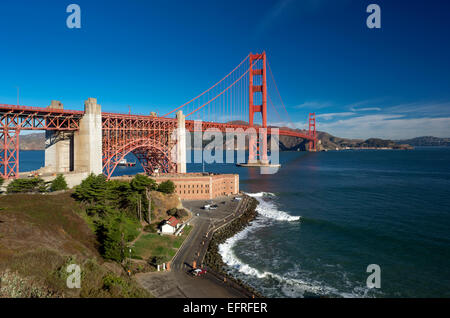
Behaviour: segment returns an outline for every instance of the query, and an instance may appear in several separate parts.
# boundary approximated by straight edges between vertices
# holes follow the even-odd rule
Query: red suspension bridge
[[[138,115],[102,112],[95,99],[90,98],[86,102],[84,111],[62,109],[62,103],[53,101],[51,106],[43,108],[0,104],[0,178],[17,178],[19,174],[19,136],[21,131],[30,130],[46,130],[46,164],[55,172],[84,171],[98,173],[103,172],[109,179],[117,166],[118,162],[132,152],[138,159],[147,174],[151,174],[156,168],[161,172],[183,172],[171,157],[171,151],[175,145],[172,133],[181,125],[191,132],[196,129],[195,120],[202,120],[201,131],[213,128],[224,132],[228,129],[242,129],[255,128],[259,136],[273,134],[274,129],[279,127],[279,135],[299,137],[309,141],[308,150],[315,151],[317,143],[315,113],[309,113],[307,130],[295,130],[282,99],[266,56],[265,52],[259,54],[250,54],[222,79],[202,93],[184,104],[161,116],[154,113],[150,115]],[[267,162],[267,144],[260,141],[266,139],[249,137],[249,162]],[[96,147],[99,153],[95,155]]]

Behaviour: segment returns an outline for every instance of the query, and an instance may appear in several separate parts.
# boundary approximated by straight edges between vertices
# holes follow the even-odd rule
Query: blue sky
[[[318,129],[343,137],[366,138],[370,137],[403,138],[427,135],[450,137],[450,2],[433,0],[423,1],[282,0],[146,1],[81,1],[30,1],[0,1],[0,104],[16,104],[16,87],[20,87],[20,105],[46,107],[53,98],[62,101],[66,109],[82,109],[86,97],[97,97],[104,111],[127,112],[130,104],[134,113],[148,113],[154,110],[160,113],[173,109],[210,86],[225,75],[249,53],[265,50],[290,116],[298,127],[304,128],[308,112],[315,111],[318,115]],[[71,2],[80,5],[82,12],[82,28],[78,30],[66,28],[66,8]],[[366,6],[375,2],[381,6],[381,29],[367,29],[366,24]]]

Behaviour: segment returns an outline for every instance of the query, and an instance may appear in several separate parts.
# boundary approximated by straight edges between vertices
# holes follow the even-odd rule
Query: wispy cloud
[[[378,107],[376,106],[382,103],[385,104],[388,98],[384,97],[378,97],[380,98],[375,98],[362,100],[355,102],[352,103],[347,106],[350,108],[369,108]]]
[[[450,116],[450,101],[433,101],[431,102],[420,102],[408,103],[400,104],[392,106],[386,108],[385,111],[392,113],[400,113],[418,117],[420,116],[435,117]]]
[[[307,101],[303,103],[292,107],[292,108],[299,109],[305,109],[303,108],[312,109],[321,109],[333,106],[334,105],[330,102],[309,101],[308,101]]]
[[[326,131],[337,136],[351,138],[367,138],[374,137],[390,139],[402,139],[411,138],[419,136],[430,135],[440,137],[446,137],[450,136],[450,117],[430,118],[431,117],[413,118],[406,118],[405,115],[392,114],[368,115],[355,117],[347,119],[337,120],[333,122],[318,122],[318,130]]]
[[[317,129],[340,137],[364,139],[374,137],[389,139],[405,139],[428,135],[439,137],[450,137],[450,101],[428,101],[386,105],[386,102],[382,103],[378,100],[373,99],[358,102],[350,105],[337,107],[335,103],[330,102],[310,101],[304,103],[296,106],[295,108],[316,109],[323,109],[330,107],[329,109],[337,110],[342,109],[347,111],[339,111],[316,114],[317,122]],[[276,123],[280,126],[285,126],[294,127],[300,129],[308,129],[306,117],[305,120],[301,120],[292,124],[284,123]],[[374,105],[381,105],[380,107]]]
[[[329,120],[334,118],[337,117],[345,117],[352,116],[356,114],[355,112],[340,112],[336,113],[330,113],[320,114],[316,115],[316,118],[321,118],[325,120]]]
[[[381,111],[381,108],[377,107],[371,107],[361,108],[357,108],[351,107],[350,110],[354,112],[372,111]]]

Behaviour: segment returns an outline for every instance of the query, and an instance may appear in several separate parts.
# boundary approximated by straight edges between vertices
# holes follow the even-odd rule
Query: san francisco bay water
[[[280,154],[281,169],[275,175],[260,175],[258,168],[239,168],[232,164],[205,165],[205,170],[220,173],[239,173],[241,189],[261,202],[258,207],[259,215],[245,230],[221,245],[220,250],[231,274],[241,279],[269,297],[298,297],[319,296],[342,297],[450,297],[450,148],[419,148],[411,151],[369,150],[310,153],[298,152],[284,152]],[[22,151],[20,155],[21,171],[32,170],[42,166],[44,158],[43,151]],[[381,289],[370,289],[366,287],[366,280],[369,275],[366,271],[368,264],[378,264],[381,269]],[[138,166],[134,168],[117,168],[115,175],[136,173],[143,170]],[[188,164],[188,171],[202,171],[202,164]]]

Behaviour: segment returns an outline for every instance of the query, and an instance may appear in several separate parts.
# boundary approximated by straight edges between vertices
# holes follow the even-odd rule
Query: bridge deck
[[[38,107],[23,106],[0,104],[0,127],[8,129],[31,130],[61,129],[63,130],[67,129],[74,130],[78,129],[78,125],[73,125],[65,127],[61,126],[61,123],[49,126],[42,122],[42,118],[58,118],[64,120],[64,118],[80,119],[85,111],[62,109],[58,109]],[[158,117],[147,115],[141,115],[117,113],[106,112],[102,112],[102,118],[141,121],[147,121],[167,123],[175,123],[176,119],[172,118]],[[241,129],[246,130],[250,127],[249,125],[225,123],[207,122],[202,122],[201,131],[211,128],[216,128],[225,133],[227,129]],[[270,135],[274,133],[272,130],[276,128],[279,129],[278,134],[284,136],[288,136],[297,137],[313,141],[314,137],[305,132],[288,129],[281,129],[269,126],[267,129],[267,134]],[[186,120],[186,128],[190,131],[194,131],[195,121],[191,120]],[[7,120],[7,116],[14,116],[18,119],[12,122]],[[41,118],[40,122],[35,126],[30,120],[38,120]],[[261,126],[255,126],[256,129]]]

